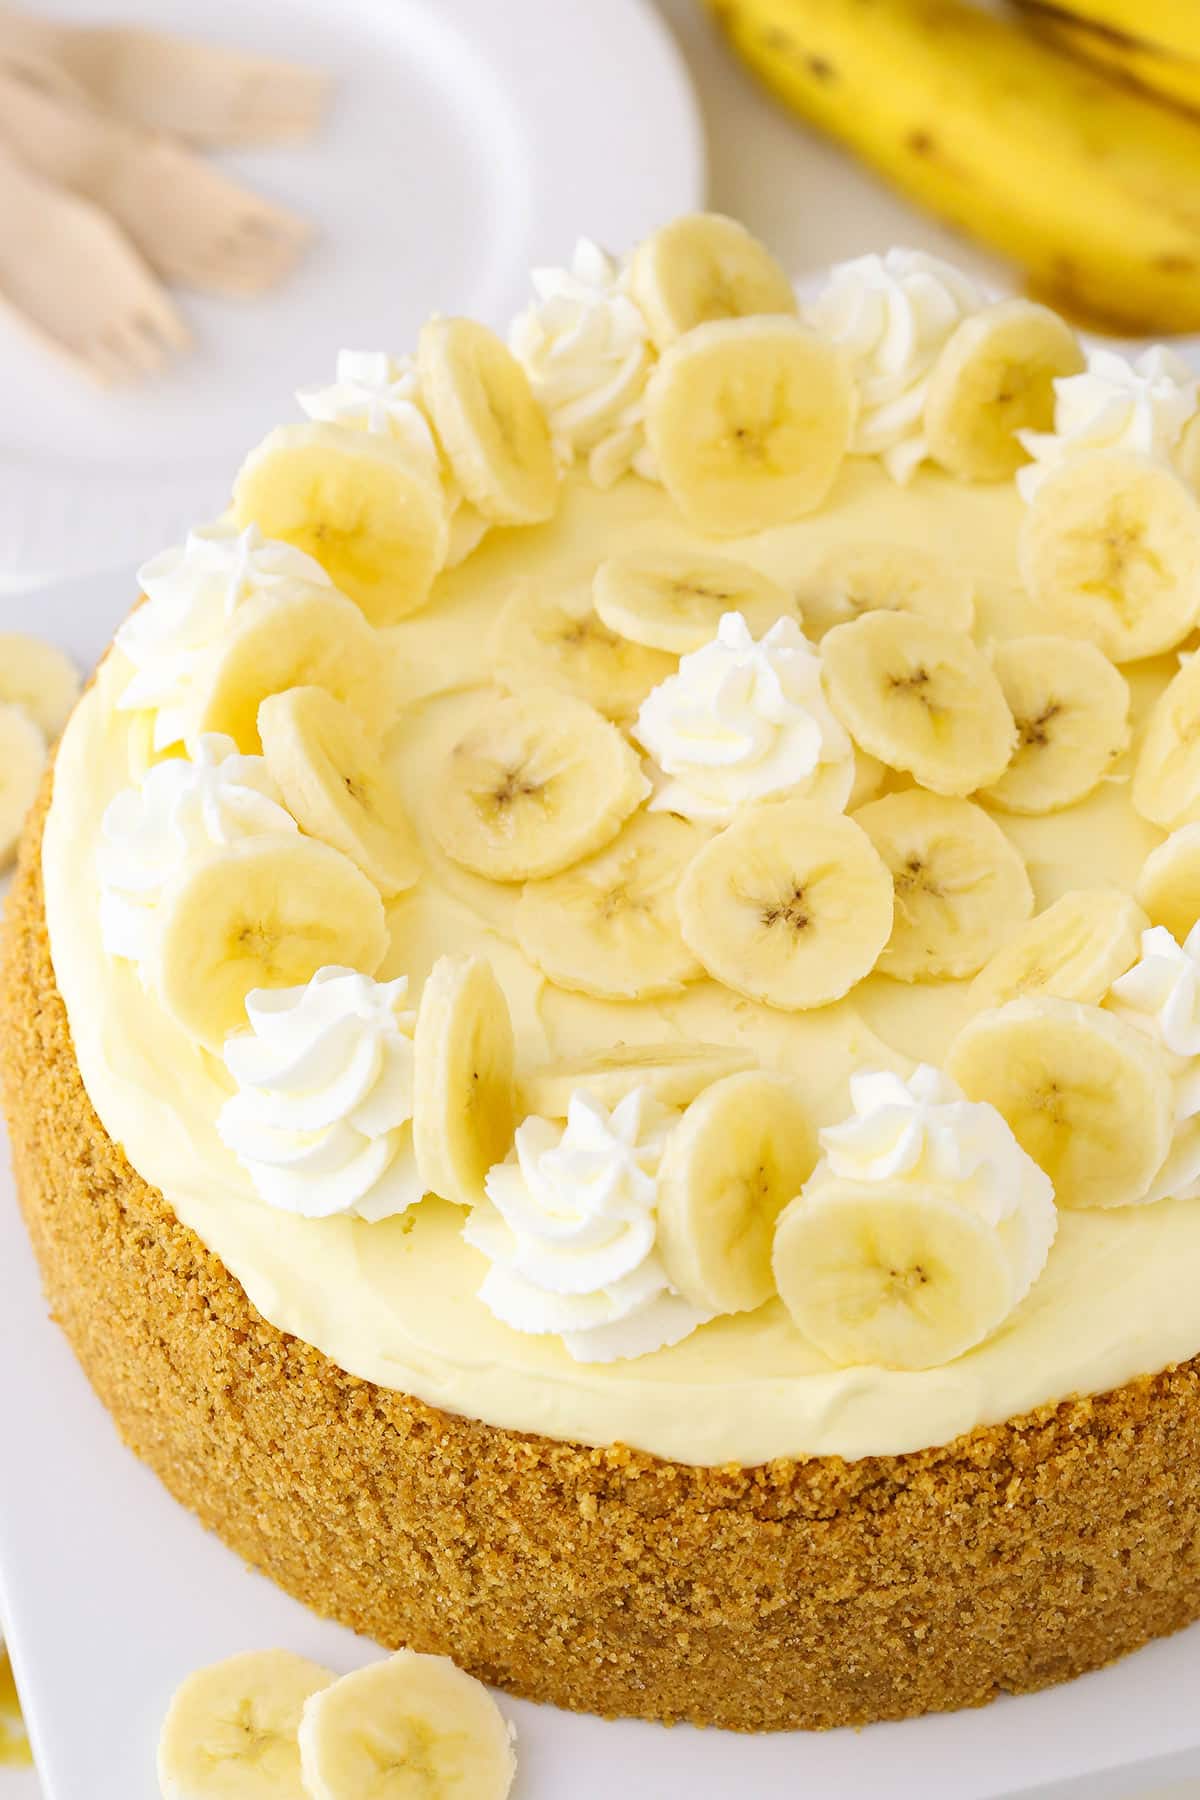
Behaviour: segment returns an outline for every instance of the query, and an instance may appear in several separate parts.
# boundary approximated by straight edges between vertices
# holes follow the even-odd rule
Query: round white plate
[[[607,0],[587,6],[556,0],[254,0],[205,0],[121,0],[120,17],[316,65],[333,75],[333,101],[325,126],[309,142],[223,157],[229,171],[311,219],[319,234],[302,267],[278,290],[250,303],[181,296],[196,339],[195,350],[151,383],[116,391],[97,391],[0,315],[0,579],[105,567],[142,557],[224,502],[233,472],[249,446],[293,411],[293,389],[330,376],[338,347],[405,349],[431,310],[464,312],[501,326],[526,302],[531,264],[568,257],[579,232],[623,248],[669,215],[701,203],[705,181],[703,139],[688,77],[662,20],[646,0]],[[110,16],[99,0],[56,0],[59,17],[86,20]]]

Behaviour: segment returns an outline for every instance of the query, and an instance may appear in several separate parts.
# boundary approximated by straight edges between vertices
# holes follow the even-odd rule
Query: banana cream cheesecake
[[[541,269],[506,338],[464,318],[433,318],[410,355],[349,352],[237,473],[230,512],[144,565],[138,602],[71,718],[28,833],[7,914],[1,1056],[21,1200],[53,1312],[128,1445],[238,1553],[313,1607],[390,1646],[449,1655],[481,1679],[567,1707],[752,1730],[853,1724],[981,1703],[1092,1669],[1200,1616],[1200,662],[1200,425],[1196,378],[1174,353],[1090,350],[1045,306],[987,297],[948,263],[900,249],[837,266],[805,305],[769,251],[728,218],[680,218],[618,261],[583,241],[569,267]]]

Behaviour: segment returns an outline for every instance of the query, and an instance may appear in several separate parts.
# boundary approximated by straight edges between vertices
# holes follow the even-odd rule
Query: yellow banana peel
[[[1096,64],[1172,102],[1200,113],[1200,59],[1190,59],[1103,27],[1087,24],[1059,4],[1046,5],[1037,0],[1018,0],[1028,21],[1058,48]]]
[[[1200,61],[1200,7],[1195,0],[1054,0],[1055,5],[1078,20],[1166,52]]]

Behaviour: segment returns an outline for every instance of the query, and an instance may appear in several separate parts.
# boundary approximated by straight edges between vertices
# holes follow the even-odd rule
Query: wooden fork
[[[67,188],[111,214],[149,265],[166,279],[198,289],[241,295],[258,293],[277,282],[290,269],[311,235],[309,227],[294,215],[247,192],[180,143],[117,121],[90,102],[65,93],[41,61],[25,62],[0,50],[0,140],[44,179]]]
[[[118,226],[91,203],[59,189],[29,171],[0,144],[0,297],[47,345],[69,358],[103,386],[137,378],[161,367],[172,352],[187,347],[191,338],[184,322]]]
[[[0,5],[0,48],[57,62],[98,103],[145,129],[167,131],[202,145],[263,143],[294,139],[311,133],[320,121],[328,94],[328,77],[316,70],[135,27],[73,26]]]

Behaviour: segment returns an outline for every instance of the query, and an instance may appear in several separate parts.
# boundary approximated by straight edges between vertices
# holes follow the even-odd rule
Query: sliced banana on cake
[[[389,652],[352,602],[336,592],[314,589],[307,593],[257,594],[241,604],[233,614],[220,641],[209,677],[198,698],[196,730],[228,734],[243,753],[256,754],[262,749],[257,718],[261,704],[269,696],[295,687],[318,686],[349,706],[369,732],[382,731],[388,716]]]
[[[637,1088],[644,1086],[655,1100],[668,1107],[683,1108],[715,1082],[754,1066],[755,1058],[750,1052],[731,1046],[682,1040],[621,1045],[567,1058],[531,1072],[520,1082],[523,1115],[566,1120],[572,1095],[579,1092],[588,1094],[610,1110]]]
[[[834,627],[875,611],[907,612],[969,634],[975,621],[972,578],[933,552],[908,545],[866,541],[839,545],[825,553],[797,585],[797,602],[807,636],[817,640]]]
[[[997,780],[1007,766],[1016,742],[1016,728],[998,679],[987,659],[966,634],[908,613],[872,612],[830,631],[822,641],[824,681],[830,704],[857,744],[892,768],[910,773],[924,786],[943,795],[966,795]]]
[[[259,707],[258,728],[268,768],[289,810],[305,832],[343,852],[366,874],[386,900],[414,885],[420,872],[419,854],[399,785],[386,769],[377,742],[362,728],[354,711],[320,687],[305,686],[269,696]]]
[[[1022,574],[1038,614],[1048,631],[1091,640],[1116,663],[1137,660],[1171,649],[1188,635],[1200,615],[1200,501],[1170,469],[1128,451],[1106,450],[1069,458],[1042,481],[1021,523],[1019,550]]]
[[[560,476],[546,419],[535,398],[523,368],[497,336],[482,325],[465,318],[434,318],[423,327],[418,341],[417,364],[420,387],[440,443],[464,496],[488,522],[503,525],[530,525],[550,518],[557,504]]]
[[[443,956],[435,965],[422,989],[414,1037],[413,1138],[418,1167],[427,1190],[459,1205],[473,1205],[483,1200],[486,1171],[508,1155],[515,1131],[514,1038],[508,1003],[487,959],[478,955]]]
[[[1000,827],[980,807],[964,799],[935,795],[914,789],[884,796],[857,810],[853,820],[866,833],[891,874],[896,895],[892,934],[877,963],[878,971],[907,982],[940,977],[960,978],[974,974],[1033,912],[1034,896],[1022,857]]]
[[[729,1313],[754,1310],[774,1293],[771,1259],[776,1219],[783,1208],[797,1195],[816,1163],[818,1141],[805,1112],[789,1083],[755,1070],[729,1076],[709,1087],[695,1099],[669,1137],[658,1172],[658,1247],[672,1285],[692,1304],[710,1313]]]
[[[785,1010],[807,1010],[838,999],[875,966],[892,932],[893,888],[890,873],[865,832],[850,820],[795,800],[761,804],[744,812],[694,857],[678,889],[678,911],[683,938],[712,977],[745,996]]]
[[[358,1670],[313,1695],[304,1708],[298,1735],[304,1790],[309,1800],[459,1800],[506,1800],[515,1777],[516,1761],[511,1730],[484,1686],[444,1658],[402,1650],[391,1657]]]
[[[47,758],[47,745],[41,728],[21,707],[0,703],[0,871],[13,859],[27,817],[37,797]]]
[[[1151,924],[1165,926],[1181,945],[1200,916],[1200,821],[1179,828],[1149,854],[1138,877],[1135,892]]]
[[[234,486],[233,511],[238,528],[255,523],[266,537],[287,541],[311,555],[374,625],[388,625],[425,604],[448,547],[448,516],[442,487],[435,473],[399,439],[335,424],[299,423],[277,428],[252,452],[240,470]]]
[[[304,1704],[339,1679],[332,1671],[284,1650],[242,1653],[191,1674],[175,1692],[162,1728],[157,1751],[157,1775],[163,1800],[298,1800],[303,1790],[298,1736]]]
[[[524,886],[514,919],[518,942],[526,957],[558,986],[603,998],[637,998],[670,994],[702,974],[701,965],[681,938],[675,896],[684,871],[708,837],[702,829],[674,815],[644,813],[634,817],[610,845],[558,875]]]
[[[388,937],[382,902],[374,886],[346,856],[326,845],[296,834],[262,834],[226,845],[191,863],[167,887],[158,906],[158,934],[153,956],[154,984],[163,1006],[185,1031],[218,1053],[229,1033],[245,1026],[245,998],[253,989],[303,986],[321,966],[340,965],[373,975],[387,951]]]
[[[1099,1005],[1113,982],[1134,965],[1140,954],[1141,934],[1149,922],[1141,907],[1120,889],[1103,887],[1071,890],[1025,924],[982,968],[972,985],[971,996],[980,1008],[996,1008],[1023,994],[1042,994]]]
[[[439,845],[454,861],[497,882],[537,880],[557,873],[607,844],[651,791],[637,756],[615,726],[582,702],[566,695],[536,689],[512,696],[497,691],[481,699],[471,723],[430,777],[430,821]]]
[[[813,511],[827,496],[849,446],[856,398],[848,370],[837,349],[794,319],[754,317],[699,325],[675,342],[651,372],[646,391],[646,439],[661,481],[689,524],[706,535],[740,535],[791,522]]]
[[[56,740],[78,699],[81,684],[78,671],[71,659],[55,646],[40,638],[19,632],[0,632],[0,706],[14,705],[23,709],[39,727],[48,741]]]
[[[1187,659],[1154,704],[1144,727],[1135,765],[1131,794],[1133,807],[1144,819],[1169,831],[1200,820],[1200,655]]]
[[[599,565],[593,585],[594,609],[606,626],[632,643],[680,657],[704,646],[716,636],[721,617],[730,612],[741,613],[756,640],[783,616],[797,617],[797,610],[789,594],[773,580],[746,564],[696,551],[650,548],[618,555]]]
[[[1021,1146],[1050,1177],[1059,1207],[1109,1208],[1143,1201],[1171,1143],[1174,1107],[1173,1088],[1166,1056],[1144,1034],[1098,1007],[1042,994],[1019,997],[970,1021],[952,1045],[946,1068],[971,1099],[991,1102],[1006,1120]]]
[[[1035,814],[1052,812],[1081,800],[1096,787],[1128,747],[1130,694],[1127,682],[1097,646],[1081,639],[1041,635],[1006,640],[993,646],[991,662],[1017,726],[1017,744],[1007,770],[980,795],[989,804],[1014,813]]]
[[[682,216],[655,232],[633,252],[625,277],[627,289],[644,316],[653,342],[662,350],[701,323],[758,314],[795,314],[798,305],[787,274],[759,241],[738,221],[720,214],[702,213]]]
[[[497,679],[519,692],[533,685],[544,685],[575,696],[618,723],[633,717],[650,691],[675,671],[675,659],[630,639],[601,619],[586,588],[524,580],[518,582],[497,616],[492,637],[492,665]]]
[[[1050,431],[1055,413],[1054,380],[1076,374],[1085,367],[1085,356],[1071,327],[1050,308],[1020,297],[997,302],[964,319],[949,338],[931,372],[925,400],[924,425],[930,456],[951,474],[964,481],[1001,481],[1011,477],[1028,458],[1016,435],[1022,430]]]

